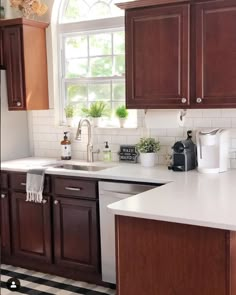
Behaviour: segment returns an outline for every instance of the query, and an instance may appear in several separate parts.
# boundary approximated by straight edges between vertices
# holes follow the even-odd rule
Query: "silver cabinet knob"
[[[21,106],[21,102],[18,101],[16,104],[17,106]]]
[[[182,103],[186,103],[187,101],[187,99],[186,98],[182,98],[181,101]]]
[[[45,199],[43,199],[42,203],[45,204],[47,203],[47,200]]]
[[[2,199],[6,198],[6,194],[1,193],[3,194],[1,194],[1,199]]]
[[[54,205],[58,205],[59,203],[58,199],[57,201],[56,199],[54,202]]]
[[[202,98],[198,97],[196,100],[197,103],[201,103],[202,102]]]

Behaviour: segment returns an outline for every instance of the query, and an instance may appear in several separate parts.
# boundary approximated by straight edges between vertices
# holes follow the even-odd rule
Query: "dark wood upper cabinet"
[[[187,5],[177,0],[140,0],[131,2],[116,4],[121,8],[126,10],[125,16],[126,46],[126,104],[128,108],[146,109],[187,108],[229,108],[236,107],[236,36],[235,32],[236,24],[236,0],[230,0],[189,0]]]
[[[25,193],[12,192],[11,197],[12,225],[13,254],[15,256],[19,258],[28,259],[32,259],[35,261],[47,262],[50,263],[52,259],[51,243],[51,239],[50,214],[50,197],[45,196],[42,204],[30,202],[25,201],[26,197]]]
[[[54,227],[55,241],[54,245],[55,257],[55,264],[66,267],[71,267],[76,270],[95,272],[99,272],[99,249],[98,245],[99,241],[98,234],[99,230],[98,227],[97,202],[93,201],[59,197],[55,197],[54,202]]]
[[[4,65],[6,69],[8,102],[9,110],[28,110],[47,109],[49,108],[48,97],[47,62],[46,51],[46,41],[45,30],[48,24],[19,18],[19,19],[0,20],[0,26],[3,36],[3,55]]]
[[[227,1],[216,1],[204,3],[199,3],[195,5],[195,9],[196,51],[196,97],[193,98],[191,104],[197,107],[236,107],[236,0],[229,0]]]
[[[126,102],[128,108],[160,108],[181,107],[189,105],[189,12],[189,4],[184,5],[163,7],[155,7],[126,11],[126,77],[127,89]]]
[[[0,70],[6,68],[4,67],[3,52],[3,33],[0,27]]]

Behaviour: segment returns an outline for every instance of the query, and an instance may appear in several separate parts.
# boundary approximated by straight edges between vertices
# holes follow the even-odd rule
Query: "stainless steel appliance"
[[[151,189],[159,185],[146,184],[126,183],[116,182],[101,181],[99,184],[99,195],[100,217],[101,245],[102,269],[102,281],[116,284],[115,249],[115,230],[114,215],[108,210],[107,206],[110,204],[143,192]]]
[[[193,143],[192,138],[192,131],[187,131],[187,140],[177,141],[172,148],[173,150],[173,154],[172,165],[167,168],[174,170],[175,171],[186,171],[191,170],[196,168],[197,164],[197,154],[196,145]]]

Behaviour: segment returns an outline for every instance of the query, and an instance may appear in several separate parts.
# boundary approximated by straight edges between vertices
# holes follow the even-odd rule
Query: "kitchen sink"
[[[110,168],[110,167],[93,166],[89,165],[81,165],[65,164],[61,164],[59,165],[53,165],[53,168],[59,168],[71,170],[75,170],[90,171],[97,171],[104,170]]]

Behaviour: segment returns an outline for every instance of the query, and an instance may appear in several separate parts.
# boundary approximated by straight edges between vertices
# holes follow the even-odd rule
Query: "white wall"
[[[1,161],[5,161],[29,156],[30,154],[29,146],[28,129],[28,120],[26,111],[8,111],[7,97],[6,86],[6,82],[5,71],[1,71]]]

